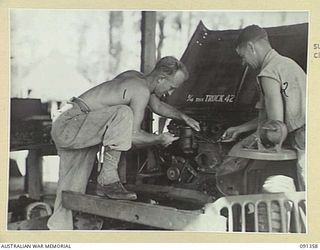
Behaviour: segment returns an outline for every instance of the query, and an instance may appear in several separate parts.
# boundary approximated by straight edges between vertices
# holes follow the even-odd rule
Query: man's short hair
[[[268,41],[268,35],[266,31],[262,28],[257,25],[252,25],[245,27],[241,32],[236,43],[236,47],[240,47],[240,46],[244,45],[250,41],[253,42],[257,41],[261,39],[264,39]]]
[[[161,58],[156,64],[154,70],[155,72],[156,70],[159,74],[163,74],[166,76],[172,76],[179,70],[181,70],[184,74],[186,78],[186,80],[189,76],[188,70],[187,69],[185,65],[180,61],[174,57],[172,56],[168,56]]]

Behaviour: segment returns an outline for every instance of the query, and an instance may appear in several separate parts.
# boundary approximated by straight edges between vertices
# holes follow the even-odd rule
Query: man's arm
[[[279,83],[275,80],[271,78],[263,77],[261,79],[261,85],[263,89],[264,94],[265,106],[266,115],[268,120],[278,120],[283,122],[284,118],[284,110],[282,97],[281,92],[281,87]]]
[[[259,119],[257,118],[255,118],[243,124],[239,125],[240,129],[242,133],[257,129],[258,125],[258,121]]]
[[[145,109],[147,105],[149,100],[150,94],[148,89],[141,87],[137,86],[129,89],[128,90],[130,97],[130,106],[133,112],[133,136],[132,141],[133,145],[140,147],[160,144],[166,146],[170,144],[174,141],[178,139],[178,137],[175,137],[169,133],[162,134],[158,135],[152,134],[142,130],[141,128],[141,124],[143,120],[144,116]]]
[[[228,140],[232,141],[236,140],[239,135],[245,132],[250,132],[248,131],[254,130],[258,128],[258,123],[259,119],[257,118],[254,119],[240,125],[235,127],[231,127],[226,130],[221,137],[222,140]]]
[[[279,83],[272,79],[263,77],[261,80],[261,84],[264,91],[264,96],[261,96],[260,98],[259,104],[264,103],[264,105],[258,107],[259,111],[259,116],[256,118],[238,126],[228,128],[222,136],[222,139],[229,140],[235,140],[241,133],[248,132],[252,130],[259,129],[259,124],[267,119],[271,119],[283,121],[283,107],[282,100]]]
[[[152,94],[149,101],[149,105],[153,112],[161,116],[163,116],[168,118],[182,120],[186,122],[189,126],[197,131],[200,131],[200,127],[199,122],[196,121],[190,117],[175,108],[170,105],[159,100],[159,99],[156,95]]]

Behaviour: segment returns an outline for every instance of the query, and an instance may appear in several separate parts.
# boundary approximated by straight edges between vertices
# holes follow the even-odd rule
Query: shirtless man
[[[119,75],[112,80],[101,84],[88,90],[77,98],[71,98],[70,103],[74,106],[64,112],[54,121],[52,129],[52,137],[56,145],[60,157],[59,178],[54,211],[48,222],[49,229],[73,229],[72,212],[62,207],[61,192],[67,190],[84,193],[99,146],[103,145],[105,149],[104,154],[103,165],[98,177],[97,194],[113,199],[122,199],[133,200],[137,198],[135,193],[125,189],[119,180],[118,167],[121,152],[129,150],[132,145],[139,146],[161,145],[168,146],[178,138],[169,133],[165,133],[158,135],[149,133],[140,129],[144,116],[145,109],[148,105],[154,112],[164,117],[183,120],[188,125],[197,131],[201,130],[198,122],[169,105],[160,101],[160,97],[164,94],[169,93],[180,86],[189,77],[185,65],[173,57],[163,57],[156,65],[154,69],[150,74],[146,75],[136,71],[127,71]]]
[[[257,81],[260,91],[260,99],[256,106],[259,111],[259,117],[253,120],[235,127],[228,128],[222,137],[234,140],[242,133],[257,129],[259,125],[266,120],[277,120],[285,123],[289,133],[288,135],[291,145],[297,152],[298,159],[297,166],[299,188],[300,192],[305,190],[305,182],[304,177],[305,171],[304,167],[305,141],[306,83],[306,75],[302,68],[297,63],[291,59],[281,55],[271,47],[265,30],[256,25],[252,25],[243,29],[238,39],[236,51],[242,59],[244,63],[254,69],[259,70],[257,77]]]

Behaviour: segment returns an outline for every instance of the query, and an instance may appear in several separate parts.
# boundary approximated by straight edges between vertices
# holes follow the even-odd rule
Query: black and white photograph
[[[248,233],[308,234],[308,224],[306,128],[308,64],[309,11],[281,11],[175,10],[31,9],[13,8],[9,10],[10,58],[10,143],[7,200],[7,231],[29,231],[33,230],[58,231],[72,230],[127,231],[166,231]]]

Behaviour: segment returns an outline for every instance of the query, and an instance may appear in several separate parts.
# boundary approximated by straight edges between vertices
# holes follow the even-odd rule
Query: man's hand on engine
[[[184,114],[183,119],[187,125],[191,127],[193,129],[199,132],[200,130],[200,126],[199,122],[190,117],[186,115],[185,116]]]
[[[179,137],[176,137],[172,134],[168,132],[164,132],[166,133],[163,133],[160,135],[162,143],[161,141],[161,145],[165,147],[169,146],[172,142],[173,142],[179,139]]]
[[[242,129],[239,127],[231,127],[227,129],[223,134],[220,139],[223,141],[235,141],[241,133],[243,133]]]

